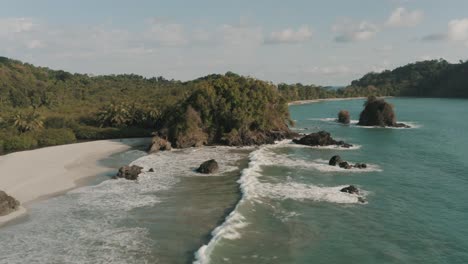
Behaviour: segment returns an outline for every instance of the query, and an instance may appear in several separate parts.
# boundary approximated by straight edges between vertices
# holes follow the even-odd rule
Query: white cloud
[[[361,41],[368,40],[375,36],[379,30],[378,26],[372,23],[366,21],[362,21],[358,23],[352,22],[353,21],[344,20],[332,26],[332,31],[338,34],[335,38],[335,42],[346,42]]]
[[[263,41],[263,35],[261,27],[253,27],[246,25],[240,24],[242,25],[231,25],[225,24],[218,28],[217,33],[221,38],[224,44],[228,45],[237,46],[250,46],[254,45],[255,46],[261,44]]]
[[[393,46],[391,45],[385,45],[383,46],[374,48],[375,51],[384,53],[388,53],[394,50]]]
[[[187,36],[185,32],[184,28],[181,24],[171,23],[164,23],[158,20],[154,20],[147,32],[147,36],[155,41],[160,45],[165,46],[178,46],[187,44],[188,42]]]
[[[449,22],[448,27],[448,36],[450,40],[459,41],[468,41],[468,18],[464,18],[466,19],[453,20]]]
[[[31,31],[36,25],[31,18],[0,18],[0,35],[5,35],[15,33],[19,33]]]
[[[392,12],[386,23],[387,26],[394,27],[410,27],[418,25],[423,19],[424,17],[424,13],[420,10],[409,11],[405,8],[401,7],[399,7]]]
[[[29,43],[28,42],[26,46],[30,49],[32,49],[41,48],[45,46],[43,42],[39,40],[35,39],[33,41],[32,39]]]
[[[312,74],[327,75],[344,75],[348,74],[353,73],[353,69],[349,67],[344,65],[338,65],[336,66],[326,66],[320,67],[316,66],[302,70],[306,73]]]
[[[444,33],[435,33],[424,36],[420,39],[423,41],[448,41],[459,42],[464,43],[468,48],[468,17],[463,19],[457,19],[451,20],[448,24],[447,31]]]
[[[311,39],[313,34],[312,35],[312,30],[307,25],[303,25],[296,30],[289,28],[279,31],[272,32],[269,37],[265,40],[265,43],[277,44],[278,43],[298,43],[306,41]]]

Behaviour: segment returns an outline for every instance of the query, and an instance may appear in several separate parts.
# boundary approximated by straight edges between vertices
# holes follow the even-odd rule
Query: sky
[[[168,79],[189,80],[213,73],[224,73],[229,71],[278,83],[282,82],[324,85],[346,85],[368,72],[390,69],[417,61],[443,58],[451,62],[468,59],[468,0],[377,0],[241,0],[231,1],[223,0],[171,1],[121,0],[29,0],[0,0],[0,55],[41,66],[81,73],[96,74],[134,73],[149,77],[162,76]]]

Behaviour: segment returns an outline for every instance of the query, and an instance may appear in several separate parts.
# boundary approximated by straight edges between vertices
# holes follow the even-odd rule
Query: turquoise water
[[[364,100],[335,101],[293,106],[289,108],[300,132],[327,130],[335,137],[361,146],[354,150],[332,150],[294,147],[288,144],[267,149],[260,153],[260,167],[250,184],[251,192],[237,210],[244,224],[238,229],[239,239],[219,239],[208,253],[211,263],[468,263],[468,191],[468,161],[466,157],[468,146],[468,123],[462,120],[468,115],[468,101],[464,100],[388,98],[395,106],[399,121],[409,122],[415,129],[364,128],[336,124],[332,120],[341,109],[349,110],[353,119],[357,119]],[[329,171],[323,163],[336,153],[350,162],[363,162],[375,165],[369,172]],[[335,186],[356,185],[366,192],[367,205],[340,196]]]
[[[467,139],[468,123],[463,120],[468,114],[468,100],[391,98],[387,100],[395,105],[398,120],[413,125],[411,129],[365,128],[337,124],[334,119],[339,110],[348,109],[355,121],[362,109],[363,100],[334,101],[291,106],[290,110],[298,131],[304,133],[328,130],[334,138],[354,144],[354,148],[347,150],[333,148],[321,149],[295,145],[288,141],[258,148],[210,147],[172,151],[146,156],[144,152],[134,150],[110,157],[103,162],[106,166],[116,168],[131,161],[146,168],[137,183],[124,180],[111,180],[105,175],[98,177],[90,185],[33,205],[29,210],[29,217],[0,229],[0,263],[253,263],[459,263],[468,263],[468,180]],[[365,170],[345,170],[327,165],[329,158],[337,154],[351,163],[364,162],[370,166]],[[220,162],[220,172],[211,176],[201,176],[193,171],[202,162],[213,157]],[[351,184],[359,186],[367,203],[360,203],[357,196],[339,192],[341,188]],[[146,172],[153,167],[154,173]]]

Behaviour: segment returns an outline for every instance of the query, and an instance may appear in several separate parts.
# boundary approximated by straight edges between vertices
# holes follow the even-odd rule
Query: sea
[[[0,229],[0,264],[27,263],[184,263],[297,264],[320,263],[357,263],[364,264],[387,263],[461,264],[468,263],[468,157],[468,99],[386,98],[394,105],[398,121],[408,124],[411,128],[360,127],[356,125],[364,99],[330,101],[290,106],[291,118],[295,120],[294,130],[304,134],[326,130],[336,139],[352,144],[353,148],[345,149],[334,146],[318,148],[297,145],[288,140],[258,147],[205,147],[171,151],[148,155],[138,148],[113,155],[99,162],[115,171],[97,176],[88,185],[30,205],[28,216]],[[145,171],[136,182],[110,179],[117,168],[127,164],[141,165]],[[351,163],[367,163],[367,169],[343,169],[328,165],[328,161],[334,154]],[[199,175],[194,171],[201,162],[214,158],[219,162],[220,171],[212,175]],[[337,113],[343,109],[349,111],[353,120],[349,126],[336,123]],[[350,184],[360,188],[360,195],[339,192]]]

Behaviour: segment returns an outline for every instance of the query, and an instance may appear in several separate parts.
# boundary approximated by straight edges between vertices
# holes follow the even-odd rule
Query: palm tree
[[[14,115],[13,118],[13,126],[21,133],[23,133],[31,131],[36,131],[42,129],[44,126],[41,115],[37,113],[33,111],[29,113],[23,113],[19,112]]]
[[[111,103],[110,105],[106,106],[99,111],[97,115],[97,119],[101,126],[112,126],[119,127],[123,126],[127,124],[131,121],[131,118],[128,104],[124,103],[114,104],[116,103]]]

